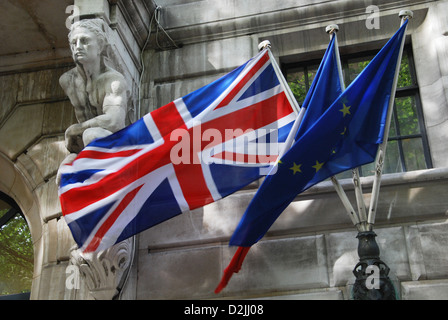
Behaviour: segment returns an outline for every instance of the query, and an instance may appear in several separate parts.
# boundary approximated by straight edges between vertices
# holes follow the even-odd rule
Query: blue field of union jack
[[[77,244],[83,252],[99,251],[188,210],[198,208],[227,196],[259,178],[261,169],[276,161],[276,157],[265,157],[269,161],[261,161],[254,153],[260,154],[260,149],[253,147],[262,144],[285,141],[297,113],[291,105],[275,72],[267,50],[263,50],[248,62],[210,84],[147,114],[133,124],[109,136],[94,141],[81,151],[74,161],[61,167],[61,179],[59,194],[63,214]],[[185,148],[178,155],[180,143],[188,145],[188,161],[173,161],[173,155],[186,160]],[[173,138],[173,131],[185,133]],[[229,128],[235,135],[228,136]],[[266,149],[267,155],[272,156],[272,152]]]

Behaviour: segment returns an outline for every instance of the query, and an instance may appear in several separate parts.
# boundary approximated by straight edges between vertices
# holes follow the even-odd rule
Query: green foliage
[[[312,82],[316,74],[318,66],[309,66],[306,68],[300,68],[293,72],[288,73],[287,77],[287,81],[289,85],[294,96],[299,103],[302,104],[305,98],[307,91],[311,85]]]
[[[419,134],[420,130],[415,100],[413,96],[408,96],[406,97],[396,98],[395,101],[396,110],[398,119],[400,134],[402,136],[408,135]]]
[[[312,78],[312,73],[308,72],[307,76],[305,75],[305,71],[299,71],[288,74],[287,81],[289,85],[294,96],[299,103],[300,104],[302,104],[305,98],[308,89],[311,83],[310,78]]]
[[[412,85],[414,84],[413,82],[412,75],[410,70],[408,54],[404,53],[402,59],[401,63],[399,76],[397,86],[399,88],[407,87]]]
[[[1,227],[0,232],[0,295],[20,293],[30,291],[33,273],[33,246],[31,236],[26,221],[19,215],[15,215],[8,223]],[[4,214],[7,209],[0,211],[0,217]]]

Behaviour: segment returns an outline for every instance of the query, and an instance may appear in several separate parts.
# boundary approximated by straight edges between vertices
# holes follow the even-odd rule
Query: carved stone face
[[[93,63],[99,60],[102,49],[97,37],[94,33],[87,29],[82,27],[79,27],[72,31],[71,35],[69,40],[73,58],[76,63],[85,64]]]

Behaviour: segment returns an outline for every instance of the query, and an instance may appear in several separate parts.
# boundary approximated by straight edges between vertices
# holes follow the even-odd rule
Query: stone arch
[[[22,173],[12,161],[7,158],[4,154],[0,153],[0,191],[12,198],[20,208],[25,217],[29,227],[34,247],[34,265],[33,280],[31,290],[31,299],[36,298],[38,294],[42,264],[43,252],[43,234],[42,221],[37,199],[31,188],[29,183]]]

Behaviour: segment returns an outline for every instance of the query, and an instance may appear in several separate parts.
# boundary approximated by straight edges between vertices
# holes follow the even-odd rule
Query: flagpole
[[[303,118],[305,109],[299,107],[297,102],[278,65],[270,50],[271,45],[269,41],[265,40],[258,45],[258,49],[261,50],[267,48],[269,56],[272,62],[275,71],[282,85],[288,99],[290,103],[296,107],[299,112],[295,122],[289,134],[285,143],[285,147],[281,151],[277,161],[281,158],[281,157],[292,145],[294,141],[294,138],[301,123]],[[331,181],[332,181],[336,191],[342,202],[352,222],[355,226],[359,226],[360,222],[357,214],[350,202],[342,187],[336,179],[332,176]]]
[[[265,40],[258,44],[258,48],[260,50],[267,49],[269,57],[272,63],[276,75],[279,80],[287,98],[289,102],[293,107],[294,111],[296,112],[297,116],[284,144],[284,147],[280,150],[279,155],[275,164],[276,165],[281,158],[293,145],[295,136],[302,121],[306,109],[300,107],[292,92],[277,63],[275,58],[270,50],[271,44],[269,40]]]
[[[388,275],[391,269],[384,262],[380,260],[380,250],[375,238],[377,236],[373,230],[373,225],[375,218],[384,160],[392,114],[394,106],[395,93],[397,85],[405,39],[405,34],[404,34],[400,45],[388,106],[386,121],[384,131],[383,142],[379,145],[375,161],[376,168],[367,222],[367,230],[358,233],[358,250],[359,261],[353,270],[356,279],[353,285],[352,291],[354,300],[393,300],[397,299],[395,287]],[[372,288],[367,284],[370,284],[370,271],[368,271],[371,266],[375,266],[379,272],[378,276],[379,284],[377,288]],[[406,19],[412,18],[412,11],[400,11],[399,16],[402,19],[401,28]]]
[[[264,50],[262,49],[267,49],[269,57],[272,63],[275,72],[283,88],[288,100],[292,106],[297,115],[299,115],[301,109],[293,94],[282,73],[279,66],[278,65],[275,58],[272,53],[270,49],[271,48],[271,44],[269,40],[265,40],[260,43],[259,43],[258,47],[259,51]]]
[[[359,231],[363,231],[365,228],[363,221],[353,207],[344,190],[335,176],[331,176],[331,181],[348,214],[352,221]],[[345,89],[345,87],[342,70],[337,39],[337,34],[336,34],[339,29],[338,25],[334,24],[326,26],[326,31],[330,36],[330,41],[334,35],[335,39],[335,51],[337,54],[337,64],[340,82],[342,90],[343,92]],[[356,183],[355,185],[355,193],[358,199],[358,193],[356,190]],[[362,196],[362,190],[361,192],[361,198]],[[366,221],[366,217],[364,221]]]
[[[286,152],[288,150],[291,148],[295,140],[295,136],[302,121],[304,116],[305,110],[305,108],[301,108],[297,117],[296,118],[284,144],[284,146],[281,151],[280,149],[279,155],[277,161],[278,162]]]
[[[396,67],[388,109],[386,124],[384,131],[383,142],[379,146],[375,162],[375,175],[373,185],[368,217],[367,221],[369,230],[372,230],[375,219],[377,209],[379,193],[384,162],[391,120],[393,112],[396,88],[397,86],[402,56],[405,40],[405,36],[403,36]],[[413,12],[409,10],[403,10],[399,12],[399,16],[401,19],[401,27],[405,22],[406,20],[413,17]]]
[[[360,225],[358,229],[365,231],[367,230],[366,221],[367,223],[367,216],[366,209],[363,196],[362,187],[360,181],[359,168],[353,168],[352,171],[353,182],[354,186],[355,194],[358,210],[358,216],[360,221]],[[337,27],[335,28],[331,25],[326,29],[330,34],[334,34],[335,38],[335,50],[337,54],[337,63],[340,80],[342,90],[345,90],[345,85],[340,57],[338,44],[337,33],[339,29],[337,25],[333,25]]]

